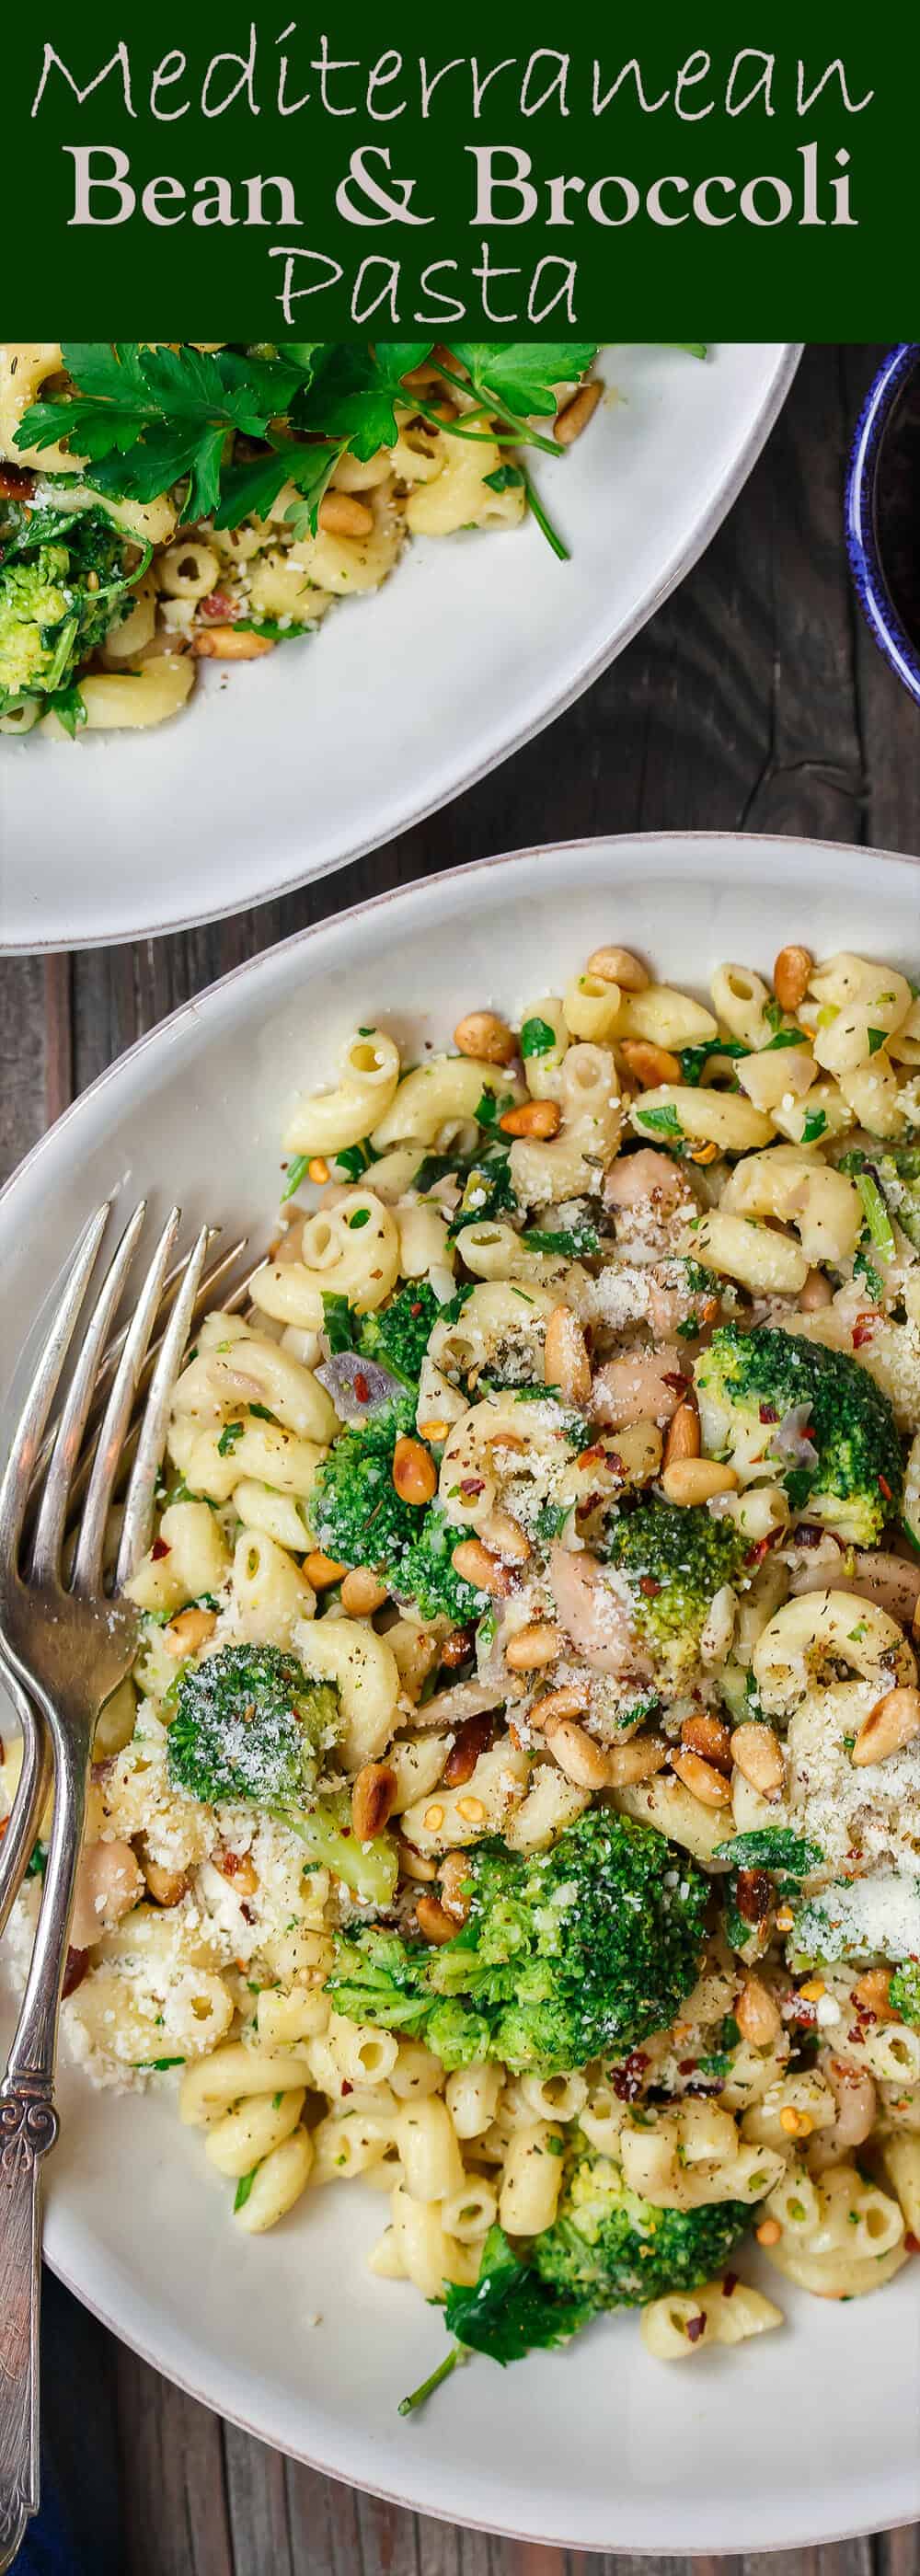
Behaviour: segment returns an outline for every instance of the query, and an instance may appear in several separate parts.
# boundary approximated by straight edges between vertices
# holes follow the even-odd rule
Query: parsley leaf
[[[504,2367],[536,2348],[554,2348],[570,2339],[593,2313],[591,2302],[562,2296],[516,2253],[501,2228],[494,2224],[484,2242],[478,2280],[472,2288],[446,2284],[445,2323],[458,2341],[430,2378],[400,2404],[401,2415],[414,2411],[451,2372],[464,2353],[473,2350],[486,2355]]]
[[[806,1110],[804,1115],[801,1141],[805,1144],[815,1143],[823,1134],[827,1125],[826,1113],[822,1110],[812,1111]]]
[[[556,1050],[558,1046],[557,1034],[551,1025],[540,1017],[532,1017],[523,1023],[520,1035],[520,1050],[522,1058],[526,1059]]]
[[[282,1205],[294,1195],[307,1174],[310,1157],[303,1153],[293,1156],[288,1165],[285,1186],[282,1192],[280,1201]]]
[[[245,1426],[242,1420],[228,1422],[224,1427],[217,1442],[217,1453],[222,1457],[232,1456],[238,1442],[243,1435]]]
[[[535,1252],[571,1258],[592,1257],[600,1253],[601,1241],[596,1229],[588,1221],[580,1221],[571,1228],[557,1230],[536,1228],[526,1230],[520,1239],[527,1248]]]
[[[233,2209],[235,2214],[246,2204],[252,2190],[258,2168],[256,2166],[239,2178],[234,2196]]]
[[[467,370],[477,391],[496,398],[502,407],[518,415],[548,416],[557,412],[556,385],[580,378],[595,360],[597,345],[568,342],[559,343],[451,344],[451,353]]]
[[[683,1140],[683,1132],[676,1107],[672,1104],[667,1104],[660,1107],[634,1113],[640,1125],[655,1133]]]
[[[347,1296],[331,1292],[323,1292],[322,1299],[325,1331],[331,1355],[352,1350],[354,1346],[354,1335],[351,1309]]]

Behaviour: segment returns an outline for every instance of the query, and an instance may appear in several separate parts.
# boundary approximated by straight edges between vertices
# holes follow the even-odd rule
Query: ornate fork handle
[[[37,2509],[39,2486],[38,2337],[40,2262],[40,2206],[42,2158],[54,2144],[58,2128],[49,2078],[26,2070],[0,2085],[0,2571],[8,2568],[19,2547],[28,2518]]]

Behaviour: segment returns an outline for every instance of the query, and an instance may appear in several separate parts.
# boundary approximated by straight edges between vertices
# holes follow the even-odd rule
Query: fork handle
[[[0,2571],[8,2569],[39,2500],[39,2404],[40,2201],[42,2159],[54,2143],[58,2126],[49,2080],[27,2070],[0,2085]]]

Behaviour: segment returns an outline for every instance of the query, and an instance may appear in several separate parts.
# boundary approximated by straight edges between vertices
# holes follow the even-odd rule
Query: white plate
[[[187,712],[154,733],[0,744],[0,947],[33,950],[125,940],[237,911],[329,871],[388,839],[470,785],[578,696],[644,623],[709,542],[752,467],[792,380],[800,351],[787,344],[719,344],[704,365],[667,348],[633,346],[610,352],[605,371],[624,399],[601,406],[589,434],[558,467],[538,458],[538,479],[571,548],[572,562],[560,565],[533,523],[505,539],[479,534],[413,545],[379,594],[332,611],[320,634],[242,671],[210,667]]]
[[[64,2131],[48,2172],[47,2252],[54,2267],[85,2302],[166,2374],[279,2448],[424,2511],[566,2546],[680,2554],[799,2546],[920,2516],[918,2275],[914,2264],[877,2297],[837,2307],[780,2290],[790,2326],[761,2343],[668,2370],[645,2355],[634,2315],[600,2321],[563,2355],[534,2357],[501,2375],[484,2359],[460,2372],[417,2419],[399,2420],[395,2403],[443,2354],[444,2325],[410,2290],[371,2278],[361,2260],[383,2224],[381,2196],[361,2185],[308,2199],[275,2234],[249,2241],[231,2230],[227,2186],[205,2165],[199,2136],[179,2128],[170,2100],[94,2093],[73,2073],[62,2080]],[[87,1210],[111,1189],[123,1202],[148,1189],[155,1223],[176,1194],[193,1224],[206,1215],[263,1239],[277,1181],[279,1126],[292,1088],[326,1074],[339,1037],[380,1013],[400,1034],[443,1035],[475,1003],[519,1003],[572,969],[596,943],[613,938],[650,953],[659,969],[702,986],[716,961],[737,958],[764,969],[790,937],[826,953],[841,944],[920,967],[916,868],[906,860],[793,842],[696,836],[586,842],[489,862],[378,899],[255,959],[132,1048],[68,1113],[31,1156],[0,1200],[0,1260],[8,1277],[7,1348],[34,1343],[52,1286]]]

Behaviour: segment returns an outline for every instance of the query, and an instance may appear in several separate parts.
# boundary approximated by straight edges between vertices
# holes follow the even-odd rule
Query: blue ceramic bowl
[[[906,343],[893,348],[873,381],[860,418],[853,445],[846,494],[846,534],[851,567],[860,602],[874,638],[901,682],[920,705],[920,344]]]

